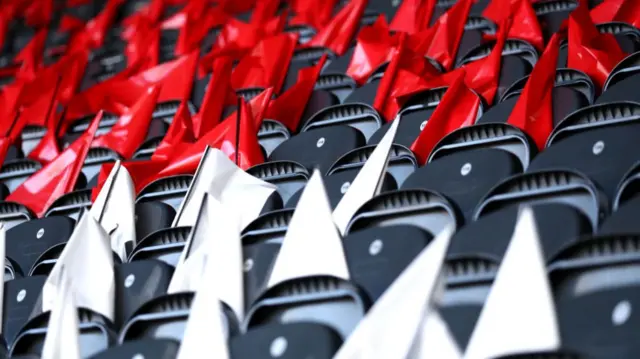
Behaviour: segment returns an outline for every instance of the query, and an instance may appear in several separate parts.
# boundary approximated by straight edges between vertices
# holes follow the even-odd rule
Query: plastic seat
[[[344,250],[352,280],[360,286],[368,296],[371,302],[375,302],[412,261],[430,242],[433,236],[429,233],[417,227],[409,225],[392,225],[385,227],[374,227],[355,232],[347,236],[343,240]]]
[[[177,210],[182,202],[186,194],[193,177],[192,175],[178,175],[158,179],[143,188],[138,194],[136,202],[137,203],[152,201],[158,201],[169,205]]]
[[[135,204],[136,226],[136,237],[141,240],[153,232],[170,227],[176,214],[176,210],[165,203],[152,201],[150,202],[140,202]]]
[[[41,313],[41,308],[37,307],[46,278],[46,276],[29,276],[8,281],[4,283],[4,300],[3,304],[4,308],[2,321],[3,329],[3,335],[9,345],[13,345],[15,339],[22,328],[32,316]]]
[[[545,0],[531,5],[536,13],[545,42],[549,40],[553,34],[560,30],[562,23],[568,18],[570,13],[578,6],[578,3],[571,0]]]
[[[457,227],[459,220],[454,207],[445,197],[432,191],[413,189],[405,189],[384,193],[374,197],[361,206],[359,210],[355,213],[347,228],[347,234],[374,227],[383,227],[402,224],[413,225],[433,235],[438,233],[451,224]]]
[[[310,176],[308,170],[302,165],[296,162],[290,161],[275,161],[271,162],[267,162],[249,168],[247,172],[255,177],[267,182],[271,183],[277,186],[277,190],[281,198],[283,203],[287,203],[292,196],[300,189],[304,187]]]
[[[234,338],[229,342],[231,357],[239,358],[269,359],[275,357],[286,359],[308,358],[321,359],[331,359],[341,346],[342,340],[336,332],[327,326],[314,323],[291,323],[287,324],[271,324],[256,328]],[[310,342],[308,338],[314,338]]]
[[[11,192],[21,185],[28,177],[43,167],[39,162],[29,159],[19,159],[13,161],[5,162],[0,169],[0,180],[7,188]]]
[[[46,217],[55,216],[66,216],[77,221],[80,217],[81,213],[90,208],[92,203],[91,198],[91,189],[84,189],[82,190],[74,191],[61,196],[52,203],[45,215]]]
[[[289,139],[291,135],[288,129],[281,123],[274,120],[264,119],[257,135],[259,143],[265,151],[266,156],[269,156],[273,151],[278,146],[283,142]]]
[[[187,241],[188,236],[191,231],[191,227],[173,227],[158,230],[140,239],[130,256],[130,261],[136,261],[140,260],[153,259],[161,261],[175,267],[182,251]]]
[[[6,255],[12,259],[17,264],[17,268],[22,275],[28,275],[30,270],[42,253],[51,247],[58,244],[66,242],[70,237],[74,229],[75,221],[65,216],[53,216],[40,219],[34,219],[20,224],[7,231],[6,236]]]
[[[293,161],[299,163],[309,170],[318,167],[321,172],[325,173],[337,158],[346,153],[365,144],[365,139],[361,132],[352,127],[342,125],[319,128],[301,133],[284,142],[273,151],[269,157],[269,161]]]
[[[480,148],[468,151],[454,153],[432,161],[412,174],[405,182],[402,189],[419,188],[437,191],[451,200],[463,215],[466,221],[472,221],[473,211],[483,197],[491,188],[504,179],[522,172],[522,165],[516,156],[506,151],[490,148]]]
[[[116,305],[116,328],[120,328],[135,312],[143,304],[159,296],[166,294],[173,271],[173,267],[156,260],[141,260],[127,263],[123,263],[115,267],[115,273],[116,291],[115,295]]]
[[[137,356],[143,358],[175,358],[178,352],[180,343],[174,340],[166,339],[144,339],[140,340],[127,342],[117,346],[113,346],[90,357],[90,359],[109,359],[132,358]]]
[[[99,174],[101,166],[106,163],[115,162],[121,159],[120,155],[116,154],[118,153],[108,148],[94,147],[89,149],[84,163],[82,168],[82,172],[87,179],[93,178]]]
[[[243,252],[244,264],[243,269],[244,291],[246,306],[250,307],[252,303],[258,299],[267,288],[267,283],[280,248],[280,243],[273,241],[262,241],[251,244],[247,244],[243,245]]]
[[[347,125],[356,129],[364,135],[365,139],[369,139],[382,125],[382,120],[377,111],[367,104],[363,103],[344,103],[346,104],[329,107],[319,111],[307,121],[301,132],[305,132],[321,128],[332,127]]]

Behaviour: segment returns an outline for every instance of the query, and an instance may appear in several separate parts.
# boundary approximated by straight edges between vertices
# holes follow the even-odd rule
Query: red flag
[[[16,77],[18,79],[26,81],[30,81],[36,78],[38,72],[41,68],[47,34],[47,29],[43,29],[38,31],[25,47],[16,55],[13,61],[21,65]]]
[[[395,53],[380,82],[373,106],[387,121],[393,120],[402,105],[398,98],[409,93],[424,89],[430,88],[431,84],[429,81],[440,76],[440,74],[427,59],[422,56],[411,51],[406,45],[406,37],[402,33],[399,46]]]
[[[224,141],[229,140],[229,136],[235,137],[237,122],[237,116],[235,112],[193,144],[183,149],[172,158],[167,166],[158,173],[152,177],[147,179],[148,183],[158,178],[174,175],[183,174],[194,173],[198,165],[203,152],[207,146],[216,148],[220,148]],[[272,95],[273,89],[267,89],[250,101],[251,111],[254,121],[255,128],[259,128]]]
[[[535,12],[529,0],[521,0],[514,4],[511,10],[512,15],[511,16],[512,20],[508,36],[508,38],[515,38],[524,40],[530,43],[540,51],[544,50],[544,41],[540,25]]]
[[[363,85],[370,76],[383,64],[390,61],[398,44],[399,37],[390,35],[390,29],[383,15],[380,15],[374,24],[364,27],[358,34],[356,47],[346,72],[346,74],[353,78],[359,85]]]
[[[366,7],[367,0],[351,0],[348,4],[343,7],[338,14],[309,41],[303,46],[308,47],[325,47],[330,49],[338,55],[342,55],[346,52],[360,25],[360,20]]]
[[[80,174],[83,164],[103,113],[99,113],[93,121],[85,133],[84,133],[56,158],[32,175],[9,195],[5,200],[23,204],[39,217],[43,217],[47,210],[55,200],[61,196],[74,190],[79,173]]]
[[[616,21],[627,23],[636,27],[640,27],[640,2],[633,0],[606,0],[591,10],[590,15],[593,22],[597,24],[602,23]]]
[[[554,34],[541,57],[535,66],[519,98],[508,119],[508,123],[521,129],[532,137],[539,149],[543,149],[548,137],[553,129],[553,115],[552,92],[555,84],[556,66],[559,49],[560,35]]]
[[[400,31],[410,33],[414,33],[419,32],[428,28],[435,7],[436,1],[434,0],[404,0],[396,12],[390,26],[393,31]]]
[[[460,0],[440,17],[434,26],[436,29],[429,45],[424,54],[438,61],[447,70],[453,67],[460,42],[464,32],[464,28],[473,0]]]
[[[235,94],[231,86],[232,59],[227,57],[219,57],[214,60],[213,67],[213,71],[203,98],[199,113],[193,119],[193,132],[196,139],[202,136],[218,124],[221,119],[227,97],[229,93],[233,93],[234,98]]]
[[[192,128],[192,119],[186,102],[183,101],[174,116],[171,124],[166,134],[160,144],[156,148],[151,158],[153,161],[165,161],[169,159],[173,156],[180,145],[192,143],[195,139]]]
[[[240,59],[245,53],[249,51],[261,40],[266,37],[282,32],[286,23],[286,13],[281,15],[270,20],[264,24],[246,23],[234,18],[229,19],[225,24],[217,38],[210,52],[202,57],[200,66],[203,71],[209,69],[214,58],[221,56],[229,56],[235,59]]]
[[[279,93],[286,77],[287,71],[297,43],[297,35],[282,33],[262,40],[246,55],[240,61],[233,72],[231,78],[231,83],[234,89],[237,90],[245,88],[258,87],[264,88],[273,87],[275,92]]]
[[[130,158],[144,141],[152,118],[160,91],[159,86],[153,86],[148,88],[145,94],[140,97],[135,106],[127,113],[121,116],[114,125],[110,132],[96,138],[91,147],[107,147],[117,152],[125,158]]]
[[[299,70],[297,82],[277,98],[271,102],[268,108],[266,117],[277,120],[282,123],[293,132],[297,132],[300,120],[307,105],[308,101],[314,90],[316,82],[327,58],[326,53],[316,65],[304,68]]]
[[[188,55],[157,66],[137,74],[129,78],[129,84],[139,87],[138,96],[132,97],[137,99],[145,89],[152,85],[161,85],[161,90],[157,102],[163,102],[173,100],[181,101],[186,99],[190,96],[193,84],[193,77],[197,65],[198,53],[195,51]]]
[[[17,121],[23,125],[37,126],[46,128],[46,134],[39,142],[37,146],[28,154],[28,158],[32,159],[44,164],[49,163],[60,154],[56,132],[57,126],[61,115],[56,113],[57,98],[57,90],[59,86],[59,82],[49,92],[41,97],[39,101],[30,106],[20,114],[21,119]]]
[[[331,19],[335,6],[338,2],[338,0],[325,0],[321,1],[311,0],[292,0],[290,5],[294,13],[293,17],[289,20],[289,24],[294,25],[309,25],[316,29],[322,29]]]
[[[218,147],[239,167],[245,170],[253,166],[264,162],[264,156],[257,137],[257,130],[255,126],[255,121],[250,108],[243,98],[240,98],[240,105],[237,114],[236,124],[222,140]]]
[[[584,4],[580,4],[569,16],[568,44],[568,67],[580,70],[589,75],[600,88],[602,88],[610,72],[626,55],[620,48],[614,35],[600,33],[591,20]]]
[[[491,20],[495,23],[498,24],[510,17],[511,13],[511,9],[521,0],[491,0],[487,6],[482,12],[482,16]]]
[[[88,21],[83,31],[88,36],[91,41],[92,46],[96,48],[102,45],[107,32],[113,23],[117,13],[118,9],[125,0],[108,0],[103,10],[94,18]]]
[[[252,12],[251,18],[251,22],[257,24],[262,24],[268,22],[271,18],[275,16],[278,9],[280,5],[280,0],[262,0],[257,2],[255,7]]]
[[[460,128],[471,125],[475,123],[480,103],[479,97],[468,88],[464,82],[465,75],[464,70],[457,72],[456,77],[422,130],[419,135],[411,146],[411,149],[416,156],[420,164],[426,164],[430,154],[437,144],[443,137]]]
[[[464,67],[466,73],[465,78],[465,82],[467,86],[475,91],[483,97],[487,104],[493,104],[495,95],[496,94],[499,82],[502,58],[502,53],[509,29],[510,23],[507,19],[501,24],[497,40],[490,54],[485,57],[467,64]]]
[[[146,184],[151,183],[147,179],[160,171],[167,163],[167,161],[153,160],[132,160],[128,161],[122,161],[121,163],[128,171],[134,184],[136,193],[140,192]],[[109,162],[102,164],[98,177],[97,184],[92,191],[92,200],[94,202],[107,179],[115,163],[113,162]]]

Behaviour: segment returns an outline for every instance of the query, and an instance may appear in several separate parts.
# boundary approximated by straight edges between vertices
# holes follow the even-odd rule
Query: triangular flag
[[[352,0],[345,5],[333,19],[314,36],[311,40],[304,44],[305,47],[325,47],[330,49],[338,55],[343,55],[349,47],[360,25],[360,20],[365,10],[367,4],[367,0]]]

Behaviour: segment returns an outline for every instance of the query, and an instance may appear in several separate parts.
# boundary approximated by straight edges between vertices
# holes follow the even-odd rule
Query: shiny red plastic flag
[[[544,40],[539,22],[538,21],[536,14],[529,0],[521,0],[514,4],[511,10],[512,15],[511,16],[512,21],[508,36],[508,38],[512,38],[524,40],[530,43],[540,51],[544,50]]]
[[[54,0],[35,0],[30,3],[23,11],[23,15],[25,20],[27,24],[33,27],[42,28],[48,26],[51,21],[52,15],[54,12]]]
[[[183,101],[173,117],[173,120],[166,134],[160,144],[156,148],[151,158],[154,161],[165,161],[173,156],[180,145],[192,143],[195,139],[192,127],[192,119],[186,101]]]
[[[599,88],[602,88],[610,72],[626,55],[620,48],[614,35],[600,33],[593,23],[587,11],[586,5],[581,4],[578,8],[571,13],[569,17],[568,44],[568,67],[582,71],[591,77]]]
[[[274,18],[263,24],[245,23],[235,18],[230,18],[225,24],[217,38],[210,52],[205,55],[201,58],[200,67],[205,72],[210,68],[211,64],[216,57],[223,56],[229,56],[235,59],[239,59],[246,53],[252,49],[263,38],[281,33],[285,26],[286,22],[286,11],[284,13]]]
[[[482,12],[482,16],[493,21],[496,24],[500,23],[505,20],[511,16],[511,11],[514,7],[520,0],[491,0],[487,6]]]
[[[158,102],[174,100],[181,101],[188,98],[190,96],[193,84],[193,78],[196,68],[199,54],[195,51],[188,55],[180,57],[170,62],[164,63],[130,77],[128,82],[140,88],[137,96],[132,97],[137,99],[143,90],[152,85],[157,85],[161,86],[161,91],[158,98]]]
[[[361,18],[364,13],[367,4],[367,0],[350,0],[350,2],[341,9],[339,13],[309,41],[302,46],[307,47],[325,47],[330,49],[338,55],[343,55],[348,49],[356,33],[360,26],[360,22]]]
[[[246,170],[253,166],[264,162],[264,156],[257,137],[257,131],[251,109],[244,99],[240,97],[240,103],[238,111],[236,113],[236,124],[222,140],[218,147],[228,156],[230,160],[234,161],[239,168]]]
[[[231,92],[235,98],[231,83],[232,59],[227,57],[219,57],[214,60],[212,75],[207,86],[199,112],[193,119],[193,132],[196,139],[201,137],[212,129],[220,122],[225,105],[226,99]]]
[[[508,123],[519,128],[529,135],[535,142],[539,149],[543,149],[548,137],[553,129],[553,114],[552,93],[555,83],[557,58],[559,50],[560,34],[554,34],[542,55],[532,71],[526,84],[519,98],[508,119]]]
[[[330,21],[335,7],[339,0],[325,0],[321,1],[313,0],[292,0],[289,5],[293,11],[293,17],[289,20],[289,24],[294,25],[308,25],[316,29],[321,29]]]
[[[60,154],[56,132],[57,127],[61,114],[56,114],[57,96],[57,91],[59,86],[59,82],[49,92],[44,94],[39,100],[21,112],[18,122],[21,128],[20,131],[26,126],[37,126],[46,128],[46,134],[39,142],[37,146],[28,154],[28,158],[32,159],[44,164],[49,163]]]
[[[597,24],[607,22],[624,22],[636,27],[640,27],[640,3],[636,0],[606,0],[591,10],[590,15],[593,22]]]
[[[327,59],[326,53],[316,65],[304,68],[298,71],[298,78],[296,83],[274,100],[270,104],[267,111],[266,118],[275,119],[283,124],[291,131],[295,133],[298,131],[299,124],[310,97],[314,90],[318,78]]]
[[[128,41],[124,51],[127,59],[127,73],[130,74],[146,70],[158,65],[159,61],[160,35],[160,28],[154,28],[143,31],[136,31]]]
[[[398,44],[399,35],[390,35],[390,29],[383,15],[380,15],[372,25],[363,27],[358,34],[356,47],[346,72],[346,74],[353,78],[360,86],[364,84],[369,77],[382,65],[390,61]]]
[[[206,146],[220,148],[224,141],[229,141],[231,137],[235,138],[237,122],[237,114],[233,113],[218,125],[194,143],[183,149],[170,159],[169,164],[157,174],[150,178],[146,179],[149,183],[154,180],[160,178],[173,175],[194,173],[197,168]],[[254,128],[259,128],[273,93],[273,89],[267,89],[250,101],[251,112],[254,122]],[[245,158],[254,158],[252,154],[246,154]]]
[[[43,217],[47,210],[55,200],[61,196],[74,190],[79,173],[80,174],[83,164],[103,113],[99,113],[84,133],[57,157],[32,175],[10,194],[5,200],[23,204],[39,217]]]
[[[250,22],[257,24],[262,24],[268,22],[271,18],[275,16],[277,12],[281,2],[280,0],[263,0],[256,2],[255,9],[253,9]]]
[[[240,61],[233,72],[231,78],[232,87],[236,90],[245,88],[258,87],[262,88],[273,87],[275,92],[279,93],[286,77],[288,68],[295,48],[297,44],[298,34],[283,33],[266,38],[262,40],[247,54]]]
[[[497,40],[490,54],[483,58],[464,65],[464,69],[466,73],[465,78],[465,82],[467,86],[475,91],[483,97],[487,104],[493,105],[499,82],[502,59],[502,53],[511,21],[505,20],[500,27]]]
[[[140,145],[144,142],[160,92],[159,86],[153,86],[148,88],[145,94],[140,97],[136,104],[131,108],[130,112],[123,115],[119,118],[112,128],[110,132],[96,138],[92,143],[92,147],[104,147],[112,149],[126,159],[131,158]]]
[[[436,29],[429,45],[424,54],[425,55],[436,60],[447,70],[451,69],[454,65],[459,45],[463,35],[465,26],[473,1],[474,0],[460,0],[448,10],[437,20],[436,24],[433,25]]]
[[[465,75],[463,71],[459,71],[444,95],[442,99],[411,147],[419,162],[422,165],[426,163],[432,151],[440,140],[450,133],[460,128],[472,125],[476,120],[480,103],[480,98],[467,87],[464,82]]]
[[[25,47],[16,55],[13,61],[16,63],[20,64],[20,68],[16,75],[16,78],[22,81],[31,81],[36,78],[38,72],[42,65],[44,49],[47,36],[47,29],[43,29],[38,31]]]
[[[399,98],[416,91],[431,88],[431,80],[437,78],[441,75],[425,57],[415,53],[406,47],[406,35],[403,33],[400,40],[400,44],[386,70],[381,80],[374,100],[373,107],[388,121],[392,121],[403,104]]]
[[[436,4],[436,0],[404,0],[398,9],[390,25],[391,30],[396,31],[406,32],[411,34],[419,32],[428,28]]]
[[[119,8],[125,0],[108,0],[105,5],[104,9],[95,17],[88,21],[82,32],[87,34],[91,44],[95,49],[103,45],[106,34],[113,23],[117,14]]]

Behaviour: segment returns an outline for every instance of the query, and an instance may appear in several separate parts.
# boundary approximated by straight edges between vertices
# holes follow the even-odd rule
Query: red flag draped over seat
[[[257,137],[257,130],[255,126],[256,121],[253,117],[251,109],[247,103],[241,97],[239,109],[236,114],[236,125],[232,127],[228,134],[223,138],[218,146],[231,160],[235,162],[237,166],[244,170],[256,165],[264,162],[264,156]]]
[[[279,93],[286,77],[288,68],[295,48],[297,43],[297,34],[282,33],[277,35],[271,36],[263,39],[247,54],[242,58],[231,75],[231,83],[234,89],[237,90],[245,88],[258,87],[264,88],[273,87],[275,92]]]
[[[21,203],[27,207],[39,217],[43,217],[47,210],[55,200],[61,196],[74,190],[79,173],[80,174],[83,164],[103,113],[99,113],[84,133],[57,157],[28,178],[7,197],[6,201]]]
[[[156,148],[151,158],[153,161],[165,161],[172,157],[176,152],[180,145],[192,143],[195,139],[192,128],[192,119],[186,102],[183,101],[174,116],[171,124],[166,134],[160,144]]]
[[[436,4],[436,0],[404,0],[400,5],[390,25],[391,30],[400,32],[414,33],[419,32],[428,28]]]
[[[591,10],[590,15],[593,22],[597,24],[600,23],[616,21],[627,23],[636,27],[640,27],[640,3],[636,0],[606,0]]]
[[[291,131],[295,133],[298,129],[300,121],[310,97],[314,90],[318,78],[327,58],[326,53],[316,65],[304,68],[299,70],[297,82],[277,98],[271,102],[268,108],[266,116],[268,118],[277,120],[286,126]]]
[[[467,64],[463,66],[465,71],[465,82],[467,86],[475,91],[482,96],[487,104],[493,104],[499,81],[500,75],[503,48],[509,31],[510,21],[506,20],[500,25],[497,40],[490,54],[485,57]]]
[[[388,121],[393,120],[403,103],[398,99],[410,93],[429,88],[436,85],[435,81],[441,75],[424,56],[415,53],[406,47],[407,38],[403,32],[400,39],[400,44],[394,54],[381,80],[374,100],[373,107]]]
[[[508,119],[508,123],[521,129],[530,136],[535,142],[539,149],[543,149],[548,137],[553,129],[553,115],[552,92],[555,84],[556,70],[556,66],[559,49],[560,38],[560,34],[554,34],[541,57],[535,66],[519,98]]]
[[[231,84],[232,59],[228,57],[219,57],[214,60],[212,75],[207,86],[199,112],[193,118],[193,132],[196,139],[199,138],[209,131],[219,123],[226,103],[226,98],[232,95],[235,97]]]
[[[614,35],[600,33],[593,23],[587,11],[586,5],[581,3],[569,16],[568,43],[568,67],[580,70],[590,76],[599,87],[601,89],[611,71],[626,55],[621,49]]]
[[[207,146],[219,148],[224,141],[235,141],[236,128],[237,124],[237,114],[233,113],[205,135],[192,144],[182,149],[174,156],[170,160],[166,167],[150,178],[146,179],[147,183],[159,178],[173,175],[182,174],[194,173],[198,165],[203,152]],[[254,122],[254,128],[258,129],[260,126],[273,92],[273,89],[267,89],[250,101],[251,112]],[[247,154],[245,158],[252,158],[251,154]]]
[[[439,141],[448,134],[460,128],[474,124],[476,120],[480,103],[480,98],[467,87],[464,82],[465,74],[463,70],[456,73],[455,78],[426,124],[412,145],[411,148],[421,165],[426,163],[430,154]]]
[[[143,94],[129,112],[119,117],[117,121],[109,132],[96,138],[93,142],[92,147],[105,147],[113,150],[125,158],[131,158],[135,152],[144,141],[152,118],[160,91],[159,86],[153,86],[148,88],[145,94]]]
[[[433,26],[435,29],[426,49],[424,55],[437,60],[447,71],[453,67],[466,22],[473,2],[473,0],[460,0],[442,15]]]
[[[383,15],[380,15],[372,25],[364,27],[358,34],[356,47],[346,72],[346,74],[353,78],[359,85],[363,85],[370,76],[383,64],[390,61],[398,44],[399,35],[390,35],[390,29]]]
[[[335,6],[338,2],[338,0],[325,0],[321,1],[313,0],[292,0],[290,5],[294,13],[293,17],[289,20],[289,24],[294,25],[308,25],[316,29],[322,29],[331,19]]]
[[[343,55],[349,47],[360,25],[361,18],[364,13],[367,4],[367,0],[350,0],[326,26],[319,30],[317,34],[308,42],[302,46],[309,47],[325,47],[330,49],[338,55]]]

